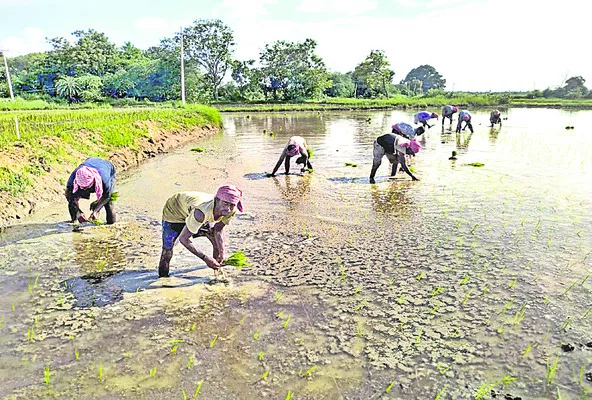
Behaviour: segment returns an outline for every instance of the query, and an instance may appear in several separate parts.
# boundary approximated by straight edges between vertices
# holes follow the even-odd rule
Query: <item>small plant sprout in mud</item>
[[[568,293],[573,287],[574,286],[575,286],[577,282],[578,284],[579,279],[577,279],[572,283],[570,284],[564,292],[564,295],[567,295]]]
[[[281,311],[276,315],[276,319],[277,317],[278,319],[282,317],[284,313],[283,309],[282,311]]]
[[[470,277],[469,275],[466,275],[460,283],[460,286],[464,285],[469,281]]]
[[[218,338],[218,334],[215,334],[212,340],[211,339],[210,346],[208,347],[212,348],[216,342]]]
[[[406,300],[404,296],[405,295],[401,295],[398,299],[397,297],[397,302],[402,305]]]
[[[171,348],[170,353],[171,355],[175,355],[178,349],[178,345],[175,345]]]
[[[27,341],[30,342],[34,341],[35,339],[35,330],[34,325],[30,327],[32,328],[28,328],[27,335]]]
[[[188,332],[191,332],[196,329],[197,322],[193,322],[191,326],[188,330]]]
[[[464,305],[469,298],[472,291],[472,289],[470,289],[466,294],[461,302],[461,305]]]
[[[288,317],[285,321],[283,325],[283,329],[286,329],[291,319],[291,316],[288,316]]]
[[[387,387],[386,386],[385,393],[389,393],[392,389],[396,383],[396,381],[391,382]]]
[[[365,323],[366,322],[362,321],[358,324],[356,335],[358,337],[362,337],[363,333],[363,330]]]
[[[418,333],[416,337],[414,345],[417,346],[419,344],[423,330],[423,328],[420,328]]]
[[[149,370],[149,373],[150,377],[155,377],[157,371],[157,367],[155,365],[153,368]]]
[[[498,314],[502,314],[512,306],[514,302],[514,300],[513,299],[508,302],[502,308],[498,313]]]
[[[258,339],[260,335],[260,330],[258,329],[253,335],[253,339],[255,340],[259,340]]]
[[[586,319],[588,316],[592,311],[592,305],[591,308],[590,306],[584,314],[583,313],[582,319]]]
[[[192,355],[188,358],[187,365],[187,369],[191,369],[194,364],[195,364],[195,360],[193,355]]]
[[[288,392],[286,396],[285,400],[291,400],[294,395],[294,394],[295,393],[290,390],[288,390]]]
[[[446,373],[452,366],[453,365],[445,366],[444,364],[440,363],[439,362],[436,368],[442,375]]]
[[[421,280],[424,276],[425,278],[426,272],[422,272],[417,276],[416,280],[417,278],[417,281],[421,281]]]
[[[198,397],[201,390],[201,388],[203,384],[203,379],[199,381],[193,396],[194,400],[195,399]]]
[[[484,286],[482,293],[482,296],[486,295],[489,291],[489,286],[485,285],[487,286]]]
[[[526,357],[532,350],[536,345],[535,343],[535,346],[532,346],[530,343],[523,352],[522,351],[521,357]]]
[[[515,278],[510,282],[508,286],[510,287],[508,288],[513,288],[515,285],[517,281],[517,277]]]
[[[517,325],[521,323],[525,316],[525,314],[526,304],[523,304],[521,308],[518,310],[514,316],[513,322],[512,323],[513,325]]]
[[[440,293],[444,291],[444,290],[445,289],[440,286],[438,286],[430,292],[430,296],[433,297],[434,297]]]
[[[261,377],[261,380],[266,380],[269,375],[270,371],[268,368],[263,374]]]
[[[98,380],[102,382],[103,382],[104,379],[103,368],[102,362],[99,366],[98,371]]]
[[[566,320],[563,322],[562,326],[562,330],[566,332],[571,322],[571,317],[568,316]]]
[[[4,316],[0,317],[0,331],[3,327],[4,323]]]
[[[80,356],[79,351],[79,350],[75,348],[75,360],[79,360],[79,354]]]
[[[448,385],[444,385],[444,386],[441,390],[436,396],[434,399],[435,400],[439,400],[444,394]]]
[[[243,251],[238,251],[234,253],[224,261],[224,265],[228,265],[233,266],[239,269],[239,270],[246,266],[250,266],[251,265],[248,261],[248,260]]]
[[[186,390],[182,389],[182,398],[183,400],[187,400],[187,396],[185,391]]]
[[[584,362],[581,367],[579,371],[578,378],[578,382],[580,385],[583,381],[583,378],[586,366],[586,362]]]
[[[283,294],[282,292],[276,291],[274,295],[275,297],[275,302],[278,302],[281,298]]]
[[[500,385],[505,386],[516,380],[516,379],[507,375],[498,381],[490,384],[486,383],[482,384],[475,395],[475,400],[483,399],[489,396],[491,392],[496,386]]]
[[[555,376],[558,365],[559,360],[557,355],[552,363],[548,358],[547,361],[547,365],[546,363],[547,371],[547,383],[552,386]]]
[[[345,162],[345,166],[355,167],[359,166],[355,163],[349,162]]]
[[[44,381],[47,387],[48,385],[49,387],[51,380],[50,365],[48,365],[44,370]]]
[[[194,147],[190,149],[192,150],[190,151],[197,152],[203,152],[206,150],[200,147]]]
[[[260,352],[258,356],[258,360],[261,361],[262,361],[264,356],[264,352]]]

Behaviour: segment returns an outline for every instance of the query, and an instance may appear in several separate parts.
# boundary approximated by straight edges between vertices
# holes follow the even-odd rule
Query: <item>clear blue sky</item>
[[[309,37],[318,41],[317,53],[325,60],[330,70],[344,72],[351,70],[373,49],[385,50],[398,83],[412,68],[424,64],[433,65],[447,80],[449,90],[528,90],[561,84],[564,78],[574,75],[581,75],[592,83],[592,65],[588,51],[581,45],[589,35],[588,29],[589,17],[578,0],[566,0],[547,4],[532,0],[230,0],[205,1],[173,0],[157,2],[131,0],[92,2],[61,0],[1,0],[0,48],[8,49],[8,56],[48,49],[44,37],[69,36],[72,31],[92,28],[104,32],[118,45],[128,40],[142,49],[158,44],[160,39],[171,35],[181,25],[187,25],[198,18],[219,18],[234,30],[237,44],[236,57],[240,59],[257,59],[262,45],[278,40],[303,40]]]

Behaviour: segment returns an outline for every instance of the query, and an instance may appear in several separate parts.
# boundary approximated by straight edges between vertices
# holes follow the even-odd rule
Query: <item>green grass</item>
[[[106,157],[109,152],[123,147],[136,148],[139,139],[149,137],[148,129],[144,124],[150,122],[154,128],[175,131],[189,130],[197,126],[213,126],[220,127],[222,123],[219,111],[211,107],[200,105],[192,105],[182,108],[169,108],[87,109],[75,110],[71,109],[43,111],[18,111],[0,112],[0,152],[18,155],[24,162],[0,167],[0,190],[17,196],[31,187],[37,176],[45,174],[52,166],[64,164],[74,167],[88,156]],[[18,139],[15,124],[15,116],[19,123],[20,140]],[[5,104],[0,100],[0,106]]]

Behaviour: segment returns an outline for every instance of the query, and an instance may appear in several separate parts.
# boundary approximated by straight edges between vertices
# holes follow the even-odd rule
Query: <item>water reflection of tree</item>
[[[81,273],[86,274],[96,272],[101,272],[111,270],[121,270],[125,269],[126,261],[126,257],[120,240],[116,238],[116,232],[110,232],[102,236],[82,232],[74,234],[73,238],[74,260],[76,264],[80,266]],[[89,228],[92,229],[105,229],[103,228]]]
[[[312,175],[310,174],[306,174],[302,176],[292,175],[274,176],[273,181],[280,193],[289,204],[290,206],[294,206],[298,204],[310,194],[310,186]],[[285,181],[285,186],[279,181]]]
[[[371,190],[372,204],[373,209],[376,213],[387,214],[397,217],[403,217],[408,218],[411,213],[412,206],[408,197],[407,196],[407,191],[410,185],[415,184],[410,181],[403,182],[391,183],[387,188],[380,188],[375,185],[374,184]]]

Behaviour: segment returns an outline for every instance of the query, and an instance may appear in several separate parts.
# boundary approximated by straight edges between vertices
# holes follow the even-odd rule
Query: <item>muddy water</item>
[[[151,161],[119,181],[119,223],[110,227],[85,227],[73,233],[62,203],[3,233],[0,254],[0,395],[6,398],[193,398],[198,387],[202,399],[284,399],[292,391],[297,399],[431,399],[441,393],[440,399],[505,398],[588,398],[592,390],[592,232],[590,209],[592,203],[592,112],[533,109],[511,109],[502,129],[489,129],[487,112],[474,112],[475,133],[454,134],[436,124],[422,139],[423,149],[411,163],[421,182],[413,182],[402,172],[391,180],[385,158],[374,186],[368,183],[373,140],[395,122],[412,120],[411,112],[372,112],[246,115],[224,115],[225,133],[198,143],[206,152],[191,152],[189,147]],[[245,211],[227,228],[229,250],[243,249],[253,263],[240,271],[227,267],[228,280],[219,280],[187,251],[177,246],[170,279],[157,279],[156,266],[160,250],[160,212],[169,194],[183,190],[213,191],[226,181],[240,185],[245,194]],[[265,179],[264,171],[271,171],[289,135],[303,135],[314,151],[314,173],[300,176],[294,163],[290,174]],[[457,161],[447,160],[452,150],[459,152]],[[485,164],[479,168],[466,165],[474,161]],[[198,239],[199,246],[208,251],[208,244]]]

